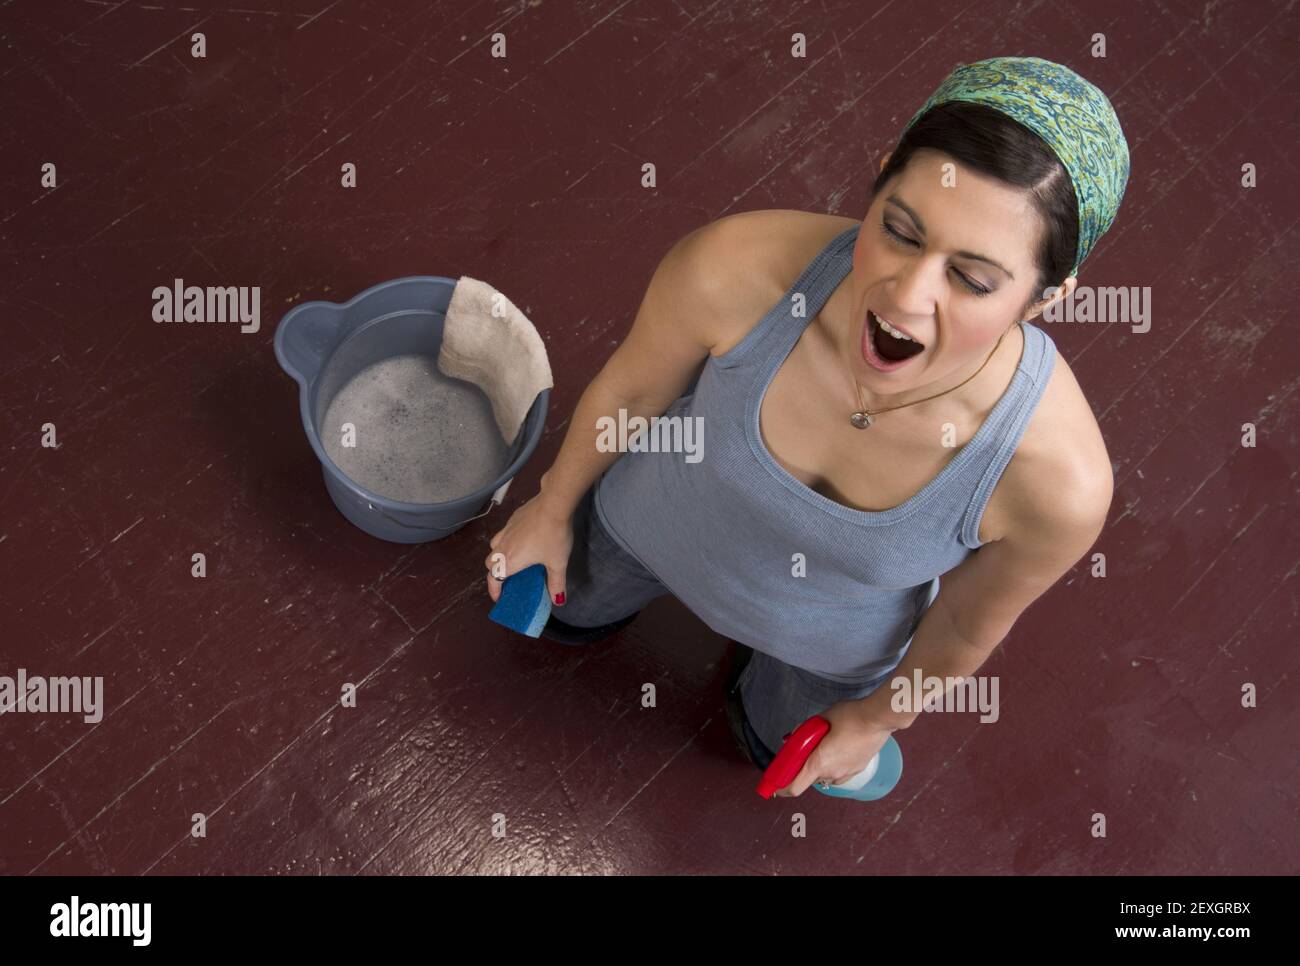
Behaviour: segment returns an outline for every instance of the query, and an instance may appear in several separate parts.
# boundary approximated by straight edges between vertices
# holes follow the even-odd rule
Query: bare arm
[[[916,669],[922,677],[955,678],[972,676],[1005,637],[1024,610],[1059,580],[1091,547],[1101,532],[1113,494],[1113,479],[1108,471],[1088,474],[1061,468],[1036,488],[1034,496],[1020,504],[1005,538],[984,545],[942,578],[940,592],[919,625],[911,646],[891,677],[911,681]],[[909,727],[920,710],[896,711],[890,705],[895,692],[884,685],[859,702],[863,719],[889,731]]]
[[[597,449],[598,419],[604,415],[617,419],[619,408],[625,409],[628,418],[661,416],[682,393],[717,341],[726,305],[727,266],[738,239],[736,219],[728,217],[698,228],[677,242],[666,254],[655,271],[629,333],[580,397],[556,460],[541,478],[541,499],[555,516],[570,517],[584,493],[621,454]]]
[[[814,750],[795,779],[777,795],[798,796],[820,777],[840,783],[860,771],[881,748],[889,733],[909,727],[923,710],[910,701],[896,708],[894,697],[930,698],[929,685],[923,683],[924,695],[910,695],[914,675],[941,679],[945,696],[958,679],[972,677],[1006,635],[1020,614],[1078,561],[1092,545],[1102,529],[1114,487],[1107,467],[1105,474],[1058,473],[1019,509],[1004,538],[987,543],[942,577],[940,592],[921,620],[908,651],[887,680],[867,697],[840,702],[821,713],[831,722],[831,733]],[[983,713],[998,714],[994,689],[994,705]],[[895,688],[895,681],[909,686],[901,692]]]

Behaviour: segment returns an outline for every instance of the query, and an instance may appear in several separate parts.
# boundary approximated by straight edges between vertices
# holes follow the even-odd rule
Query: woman
[[[629,335],[583,394],[559,454],[534,496],[490,540],[488,590],[495,601],[504,576],[541,561],[557,606],[543,636],[573,644],[601,639],[628,623],[648,601],[670,591],[716,631],[740,643],[749,661],[731,688],[733,727],[753,763],[764,768],[787,733],[814,712],[828,718],[832,728],[782,795],[799,795],[814,781],[837,783],[863,770],[891,732],[911,725],[920,708],[892,709],[888,678],[972,676],[1025,610],[1088,551],[1103,526],[1112,495],[1111,464],[1091,409],[1048,335],[1029,321],[1075,290],[1079,265],[1114,218],[1128,178],[1128,150],[1112,107],[1100,91],[1066,68],[1037,58],[996,58],[957,68],[918,111],[882,165],[863,221],[792,211],[752,211],[723,218],[679,240],[659,265]],[[678,415],[702,428],[702,459],[661,451],[604,452],[597,420]]]

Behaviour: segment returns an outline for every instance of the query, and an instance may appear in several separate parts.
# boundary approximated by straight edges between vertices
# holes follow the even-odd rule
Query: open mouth
[[[923,352],[925,348],[923,344],[905,335],[886,320],[882,320],[869,308],[867,315],[868,334],[864,342],[864,355],[871,364],[877,368],[888,371],[898,368]]]

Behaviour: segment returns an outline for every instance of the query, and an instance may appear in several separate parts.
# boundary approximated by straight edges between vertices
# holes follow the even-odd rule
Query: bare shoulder
[[[1089,545],[1104,524],[1113,494],[1113,473],[1111,462],[1095,416],[1070,366],[1058,351],[1047,387],[993,495],[998,511],[989,521],[991,541],[1029,532],[1045,535],[1060,534],[1064,540],[1072,533],[1085,537],[1090,533]]]
[[[859,223],[857,219],[826,214],[786,209],[761,209],[728,215],[710,224],[710,256],[718,269],[715,276],[716,340],[711,352],[718,357],[740,343],[757,322],[785,293],[812,259],[838,234]]]

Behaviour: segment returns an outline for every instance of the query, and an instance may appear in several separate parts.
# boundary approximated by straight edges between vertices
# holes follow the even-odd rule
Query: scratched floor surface
[[[1297,869],[1295,404],[1296,3],[1109,2],[974,2],[460,3],[262,0],[280,11],[65,1],[0,7],[3,149],[0,242],[5,258],[0,537],[3,674],[103,676],[103,720],[32,713],[0,716],[0,871],[123,873],[1141,873],[1292,872]],[[556,452],[577,398],[629,326],[656,260],[687,230],[732,211],[781,207],[862,216],[873,166],[921,101],[958,61],[1030,53],[1074,65],[1110,95],[1129,135],[1134,172],[1118,223],[1088,263],[1092,284],[1152,286],[1153,327],[1144,337],[1088,325],[1050,330],[1098,415],[1116,469],[1117,494],[1104,535],[1105,580],[1080,565],[1026,613],[986,668],[1006,682],[998,728],[961,715],[933,716],[901,736],[907,763],[901,786],[881,804],[757,798],[756,772],[735,753],[719,703],[725,642],[669,597],[612,641],[584,650],[521,637],[486,621],[485,541],[529,495]],[[311,298],[344,300],[372,283],[408,274],[475,275],[511,295],[543,332],[557,381],[546,435],[503,507],[444,541],[412,547],[381,543],[351,526],[332,508],[297,417],[296,391],[271,351],[275,324],[291,304]],[[152,321],[153,288],[184,283],[260,287],[259,329]],[[639,709],[643,682],[657,683],[659,708]],[[359,684],[357,709],[339,707],[343,682]],[[789,57],[792,33],[808,35],[808,58]],[[1108,35],[1106,59],[1087,56],[1093,33]],[[808,815],[808,838],[790,836],[793,812]],[[657,164],[658,188],[640,187],[645,161]],[[1244,684],[1258,688],[1258,708],[1241,708]],[[1090,835],[1094,813],[1107,815],[1107,838]],[[1258,187],[1240,186],[1245,162],[1256,165]],[[1241,446],[1242,424],[1256,424],[1258,445]],[[507,37],[507,57],[491,57],[494,32]],[[343,164],[356,164],[356,188],[340,185]]]

